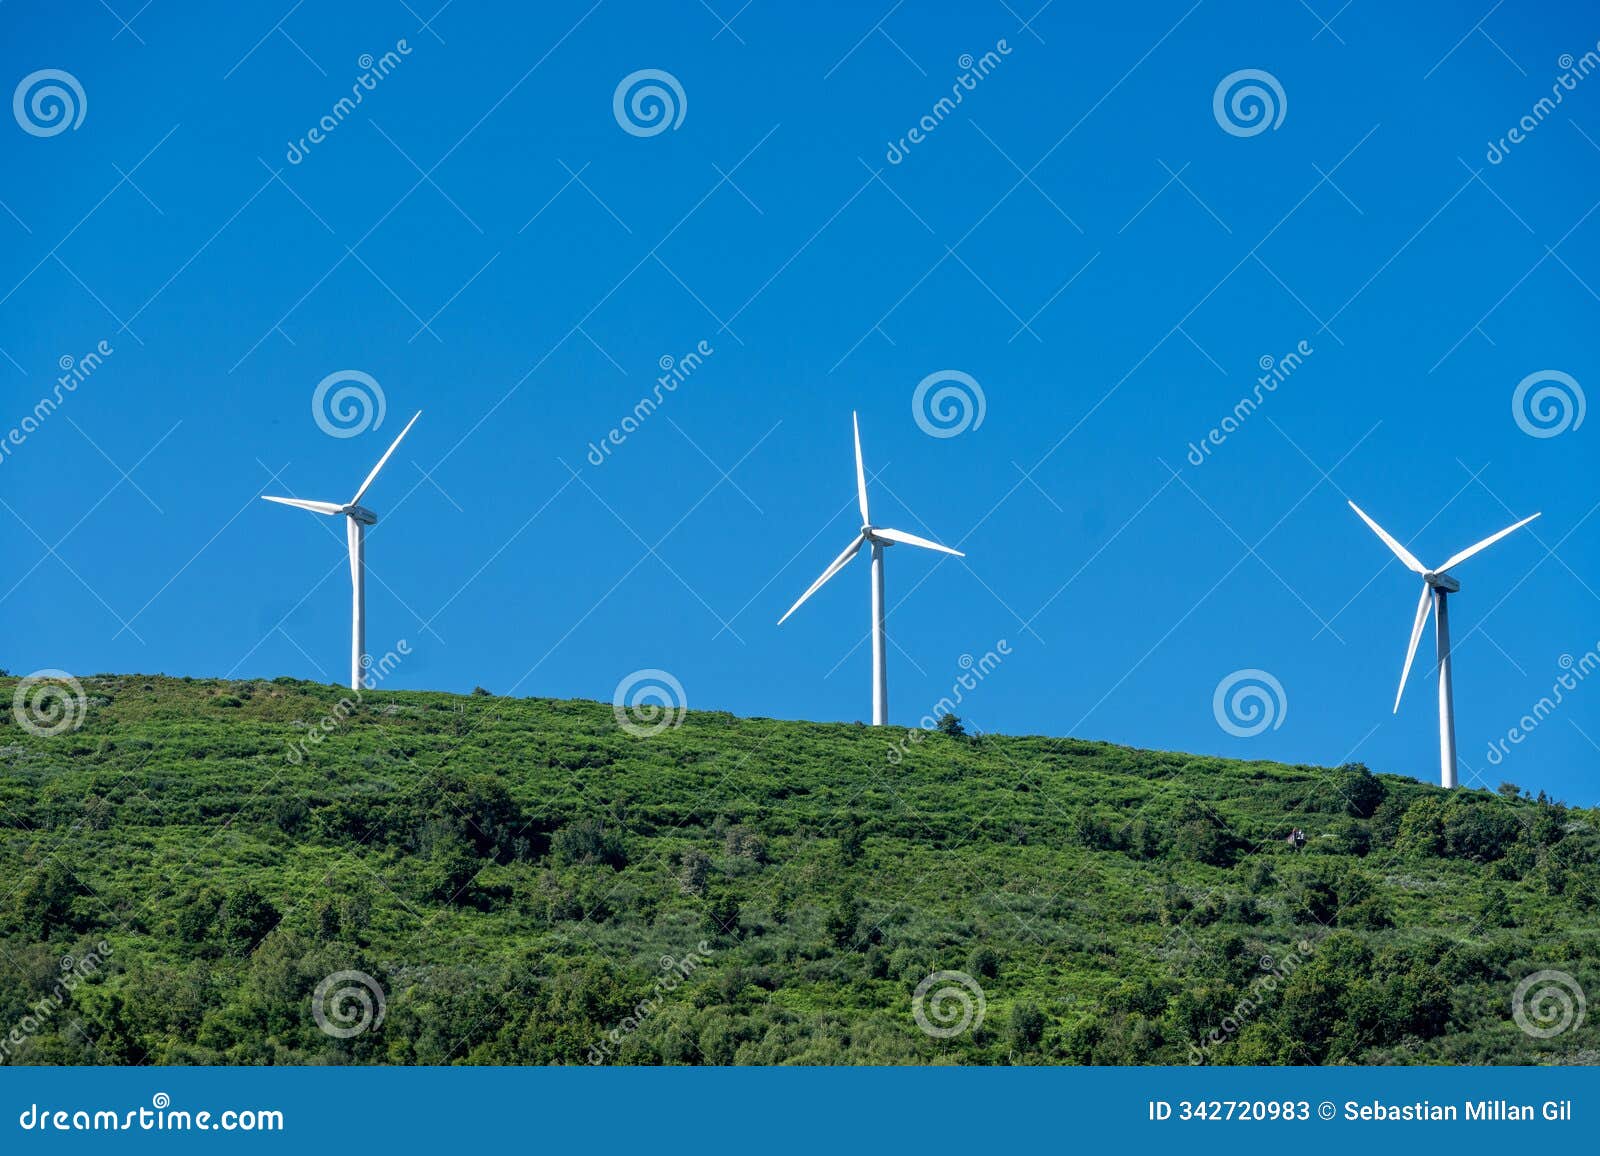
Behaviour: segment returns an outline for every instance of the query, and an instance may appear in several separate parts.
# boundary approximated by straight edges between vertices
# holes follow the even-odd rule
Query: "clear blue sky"
[[[0,123],[0,425],[15,429],[73,359],[107,341],[114,352],[0,463],[0,660],[7,668],[340,680],[347,660],[348,591],[339,524],[256,500],[262,492],[344,500],[414,409],[426,413],[366,501],[383,519],[369,537],[369,648],[412,647],[388,686],[606,699],[632,670],[670,670],[695,708],[833,721],[868,715],[868,567],[860,559],[780,630],[773,623],[854,533],[849,413],[860,410],[877,521],[961,546],[966,562],[899,547],[888,555],[892,719],[911,725],[1000,639],[1012,651],[959,710],[983,730],[1091,737],[1140,746],[1438,774],[1431,632],[1398,718],[1389,713],[1418,587],[1344,504],[1352,496],[1430,564],[1538,508],[1544,518],[1462,567],[1453,611],[1462,780],[1513,781],[1589,804],[1599,799],[1600,677],[1583,684],[1497,767],[1485,754],[1600,637],[1600,523],[1595,466],[1600,417],[1553,437],[1530,437],[1513,418],[1512,393],[1529,374],[1556,369],[1593,392],[1600,279],[1600,76],[1576,80],[1557,107],[1533,110],[1600,35],[1586,7],[1438,3],[1053,5],[991,3],[639,5],[589,0],[525,6],[409,3],[194,5],[10,0],[0,7],[4,92],[41,68],[70,72],[85,93],[82,123],[51,136]],[[317,382],[345,368],[372,374],[387,402],[380,428],[330,438],[311,417]],[[1234,670],[1270,671],[1288,702],[1279,727],[1241,738],[1217,725],[1212,692]],[[986,401],[982,426],[933,438],[913,418],[915,386],[940,369],[971,374]],[[624,132],[612,105],[619,81],[642,68],[670,72],[685,94],[681,124],[651,136]],[[1284,93],[1281,123],[1251,136],[1223,130],[1212,101],[1221,79],[1245,68],[1269,72]],[[676,359],[705,341],[714,352],[597,468],[585,458]],[[1312,353],[1200,466],[1185,459],[1275,360],[1305,342]],[[332,112],[364,68],[404,39],[407,49],[348,114]],[[956,107],[935,112],[972,57],[1007,45]],[[1535,126],[1491,164],[1485,153],[1526,115]],[[291,164],[289,147],[330,114],[335,126]],[[887,154],[926,115],[935,126],[891,164]]]

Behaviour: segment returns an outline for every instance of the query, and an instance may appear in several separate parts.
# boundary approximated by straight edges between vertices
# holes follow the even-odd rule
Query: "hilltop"
[[[1600,1017],[1562,1016],[1547,978],[1513,1002],[1525,977],[1551,970],[1600,993],[1600,815],[1513,790],[1451,792],[1356,765],[1328,768],[1225,760],[1069,739],[935,734],[907,744],[905,729],[774,721],[692,711],[653,735],[623,729],[610,704],[401,691],[353,692],[294,680],[228,681],[108,675],[86,679],[82,726],[54,737],[31,734],[7,711],[0,730],[0,1062],[47,1063],[1514,1063],[1595,1062]]]

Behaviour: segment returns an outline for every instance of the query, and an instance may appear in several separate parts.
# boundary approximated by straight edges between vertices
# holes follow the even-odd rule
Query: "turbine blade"
[[[855,539],[829,566],[821,575],[789,609],[777,624],[780,625],[854,557],[866,540],[864,535],[858,535]]]
[[[387,462],[403,439],[421,415],[421,411],[418,411],[394,441],[363,482],[349,504],[354,505],[358,504],[365,493]]]
[[[858,503],[863,525],[871,525],[863,457],[857,415],[853,412],[852,416],[854,431],[855,465],[858,494]]]
[[[263,500],[295,507],[327,515],[336,515],[342,513],[343,507],[336,503],[272,496],[262,495]]]
[[[1432,588],[1424,581],[1421,598],[1419,602],[1407,653],[1394,705],[1393,712],[1397,714],[1399,704],[1405,688],[1430,606]]]
[[[1439,567],[1439,572],[1443,572],[1448,570],[1535,519],[1541,516],[1541,513],[1536,513],[1456,554]]]
[[[962,552],[927,539],[894,529],[874,528],[873,535],[887,540],[932,550],[959,557],[965,556]]]
[[[1353,502],[1349,501],[1350,506],[1375,533],[1408,568],[1420,575],[1427,573],[1427,569],[1403,546]]]

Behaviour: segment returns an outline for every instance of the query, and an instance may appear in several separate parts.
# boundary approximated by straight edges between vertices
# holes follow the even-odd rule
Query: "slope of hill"
[[[1502,791],[1453,793],[1353,766],[1334,770],[1221,760],[1065,739],[933,735],[904,744],[908,731],[689,714],[655,734],[630,733],[607,704],[405,692],[351,693],[292,680],[233,682],[128,676],[83,679],[87,709],[79,729],[44,737],[0,716],[0,1063],[1594,1063],[1600,1030],[1582,1011],[1582,989],[1600,993],[1600,815]]]

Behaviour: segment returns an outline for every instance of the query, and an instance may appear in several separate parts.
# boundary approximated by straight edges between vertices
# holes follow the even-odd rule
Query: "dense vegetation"
[[[88,712],[80,730],[42,738],[0,715],[0,1062],[19,1063],[1336,1063],[1593,1063],[1600,1054],[1600,1014],[1546,1039],[1512,1021],[1513,990],[1530,973],[1557,969],[1600,994],[1600,815],[1503,789],[1452,793],[1357,766],[1328,769],[1238,762],[1068,740],[966,736],[954,721],[888,759],[906,732],[695,713],[649,738],[624,731],[605,703],[371,691],[341,710],[349,692],[310,683],[87,678]],[[922,1031],[912,1013],[916,988],[935,971],[963,972],[983,995],[983,1014],[948,1038]],[[339,971],[372,976],[384,1004],[356,1034],[329,1035],[312,1014],[318,984]],[[939,1029],[961,1005],[930,994],[920,1010]],[[329,1004],[336,1027],[360,1010]]]

